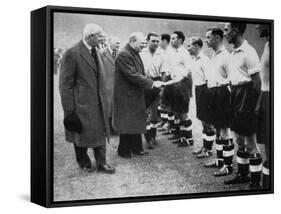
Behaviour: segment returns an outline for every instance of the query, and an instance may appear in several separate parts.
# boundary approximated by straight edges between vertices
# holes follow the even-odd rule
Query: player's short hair
[[[161,34],[161,39],[162,41],[165,40],[169,43],[171,39],[171,36],[168,34]]]
[[[154,32],[149,32],[151,33],[148,33],[147,37],[147,41],[149,41],[151,36],[159,37],[160,35],[158,33]]]
[[[247,25],[245,22],[237,22],[233,21],[235,22],[230,22],[231,28],[234,29],[236,28],[238,30],[238,34],[243,35],[245,32]]]
[[[176,34],[178,38],[178,39],[182,39],[182,44],[185,40],[185,36],[183,32],[181,31],[174,31],[173,34]]]
[[[207,32],[211,31],[211,34],[214,36],[219,36],[222,40],[224,36],[224,33],[222,29],[217,27],[213,27],[215,28],[209,28],[207,31]]]
[[[195,37],[191,37],[190,40],[189,38],[190,44],[194,45],[198,45],[201,49],[203,46],[203,42],[201,38],[196,36]]]

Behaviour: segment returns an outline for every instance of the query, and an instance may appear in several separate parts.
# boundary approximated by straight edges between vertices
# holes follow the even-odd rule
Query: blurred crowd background
[[[54,73],[56,74],[59,68],[59,62],[65,50],[69,48],[81,40],[82,36],[81,33],[84,26],[88,23],[95,23],[101,26],[107,34],[107,38],[113,37],[118,37],[121,42],[121,48],[127,43],[129,35],[133,32],[138,31],[142,32],[146,35],[150,32],[156,32],[160,34],[167,33],[169,34],[176,30],[183,31],[187,39],[188,38],[194,36],[200,36],[204,41],[206,30],[212,27],[219,27],[223,28],[223,22],[195,21],[185,20],[167,19],[135,17],[101,15],[76,14],[66,13],[54,13]],[[255,24],[248,24],[245,36],[248,41],[257,51],[260,57],[265,43],[265,41],[260,38],[256,32]],[[207,56],[209,56],[211,50],[204,45],[204,51]],[[233,48],[227,44],[225,44],[228,49]]]

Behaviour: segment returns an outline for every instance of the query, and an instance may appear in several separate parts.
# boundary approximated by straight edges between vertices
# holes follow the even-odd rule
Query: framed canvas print
[[[274,46],[273,29],[273,20],[162,13],[67,7],[48,6],[31,12],[31,116],[32,131],[31,148],[31,201],[46,207],[51,207],[181,199],[273,193],[274,162],[273,123],[273,52]]]

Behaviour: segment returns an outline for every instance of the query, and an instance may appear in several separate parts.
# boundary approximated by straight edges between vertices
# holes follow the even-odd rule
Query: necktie
[[[91,54],[94,59],[95,62],[97,67],[97,72],[95,72],[96,74],[97,79],[97,83],[96,88],[97,86],[97,91],[99,92],[100,89],[99,80],[100,80],[99,77],[100,79],[99,74],[99,69],[98,64],[99,66],[97,56],[97,52],[95,47],[94,47],[92,48],[91,49]],[[101,104],[101,100],[100,93],[99,93],[98,94],[98,99],[100,104]],[[101,109],[102,107],[102,105],[99,105]]]
[[[97,66],[98,66],[97,53],[95,48],[94,46],[91,50],[91,54],[94,59]]]
[[[112,54],[113,59],[115,59],[117,54],[117,51],[113,51]]]

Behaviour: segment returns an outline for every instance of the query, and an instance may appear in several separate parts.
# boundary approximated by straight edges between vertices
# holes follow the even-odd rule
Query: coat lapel
[[[133,50],[129,44],[128,43],[126,47],[135,59],[135,60],[138,64],[138,67],[142,70],[140,71],[144,76],[144,68],[143,63],[138,53],[137,53]]]
[[[106,48],[106,49],[103,54],[104,54],[104,56],[108,58],[110,62],[114,65],[114,60],[111,53],[110,52],[108,48]]]
[[[92,78],[96,78],[98,82],[98,91],[100,99],[102,105],[104,120],[106,128],[106,134],[108,142],[109,142],[109,129],[108,118],[106,108],[107,110],[106,95],[105,80],[103,62],[99,50],[97,50],[97,56],[98,66],[95,61],[89,52],[89,51],[82,41],[81,41],[79,45],[80,45],[80,54],[82,59],[92,68],[93,72],[91,76]]]
[[[98,68],[97,70],[98,74],[99,92],[100,97],[103,110],[103,114],[106,128],[106,134],[108,142],[110,141],[110,135],[107,111],[107,105],[109,105],[109,103],[107,103],[106,97],[108,96],[107,94],[106,87],[104,69],[103,63],[102,59],[101,54],[98,50],[97,52]]]
[[[80,53],[82,57],[90,66],[96,73],[97,75],[97,68],[98,70],[96,63],[95,63],[93,58],[89,52],[89,51],[83,43],[81,40],[80,45],[81,52]]]

